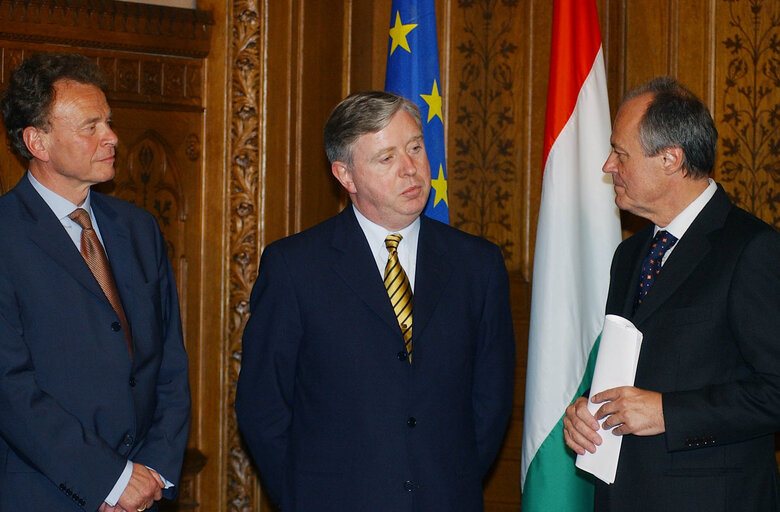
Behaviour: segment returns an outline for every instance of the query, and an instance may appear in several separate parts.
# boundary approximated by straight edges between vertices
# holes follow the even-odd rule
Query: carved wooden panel
[[[716,177],[737,204],[780,230],[780,2],[769,0],[728,1],[722,0],[717,4],[716,59],[715,82],[715,117],[720,136]]]
[[[261,33],[266,27],[261,24],[267,7],[262,2],[237,0],[233,2],[232,36],[230,56],[232,67],[230,105],[230,132],[228,170],[230,215],[229,220],[229,306],[227,320],[227,343],[223,354],[228,382],[227,399],[221,408],[226,434],[226,511],[247,512],[261,509],[257,475],[242,444],[234,413],[235,387],[240,369],[241,355],[241,337],[249,312],[249,295],[256,273],[259,256],[260,220],[259,192],[262,182],[260,171],[260,160],[262,97],[260,89],[262,64],[261,55],[263,51]]]

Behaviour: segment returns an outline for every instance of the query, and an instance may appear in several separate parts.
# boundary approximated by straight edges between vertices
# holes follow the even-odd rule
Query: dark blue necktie
[[[655,279],[661,270],[661,265],[664,254],[676,243],[678,239],[666,231],[662,230],[657,232],[651,244],[649,253],[642,264],[638,290],[634,309],[636,310],[648,293]]]

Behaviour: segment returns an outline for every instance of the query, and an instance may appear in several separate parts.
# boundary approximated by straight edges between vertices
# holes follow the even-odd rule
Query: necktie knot
[[[78,208],[69,215],[69,218],[75,222],[83,229],[93,229],[91,221],[89,214],[84,208]]]
[[[651,244],[650,252],[650,256],[654,259],[662,260],[664,255],[670,248],[674,246],[678,239],[673,235],[664,230],[660,230],[656,234]]]
[[[395,233],[387,236],[385,240],[385,244],[386,248],[390,254],[396,253],[399,244],[403,237],[403,236],[397,233]]]

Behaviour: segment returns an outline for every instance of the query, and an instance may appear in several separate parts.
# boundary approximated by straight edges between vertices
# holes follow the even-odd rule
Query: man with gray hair
[[[283,511],[476,512],[483,510],[481,481],[498,451],[512,408],[514,349],[507,274],[500,250],[495,245],[421,215],[429,196],[431,178],[417,106],[403,98],[383,91],[352,94],[335,108],[325,126],[325,144],[333,175],[347,191],[353,203],[336,216],[308,230],[269,245],[263,253],[251,299],[251,315],[244,332],[242,362],[235,403],[239,425],[269,493]]]
[[[714,167],[717,133],[709,110],[698,98],[671,78],[657,78],[629,93],[618,112],[611,137],[612,151],[602,170],[613,177],[618,207],[650,220],[652,224],[623,242],[614,253],[606,311],[630,319],[644,335],[634,386],[613,388],[594,395],[592,402],[602,404],[594,417],[588,411],[586,398],[579,398],[567,408],[563,426],[566,444],[578,454],[597,451],[604,435],[624,435],[615,484],[596,483],[595,511],[667,511],[671,510],[765,512],[780,510],[777,466],[774,453],[774,434],[780,427],[780,235],[770,226],[732,204],[722,187],[707,177]]]

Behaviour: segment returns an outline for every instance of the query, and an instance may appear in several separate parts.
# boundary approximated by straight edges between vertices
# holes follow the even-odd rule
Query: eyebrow
[[[627,153],[626,149],[618,143],[615,142],[611,140],[610,142],[610,146],[615,149],[617,149]]]
[[[82,127],[87,126],[91,124],[97,123],[104,120],[109,123],[112,119],[112,111],[109,111],[105,117],[101,115],[94,116],[84,120],[80,125]]]

